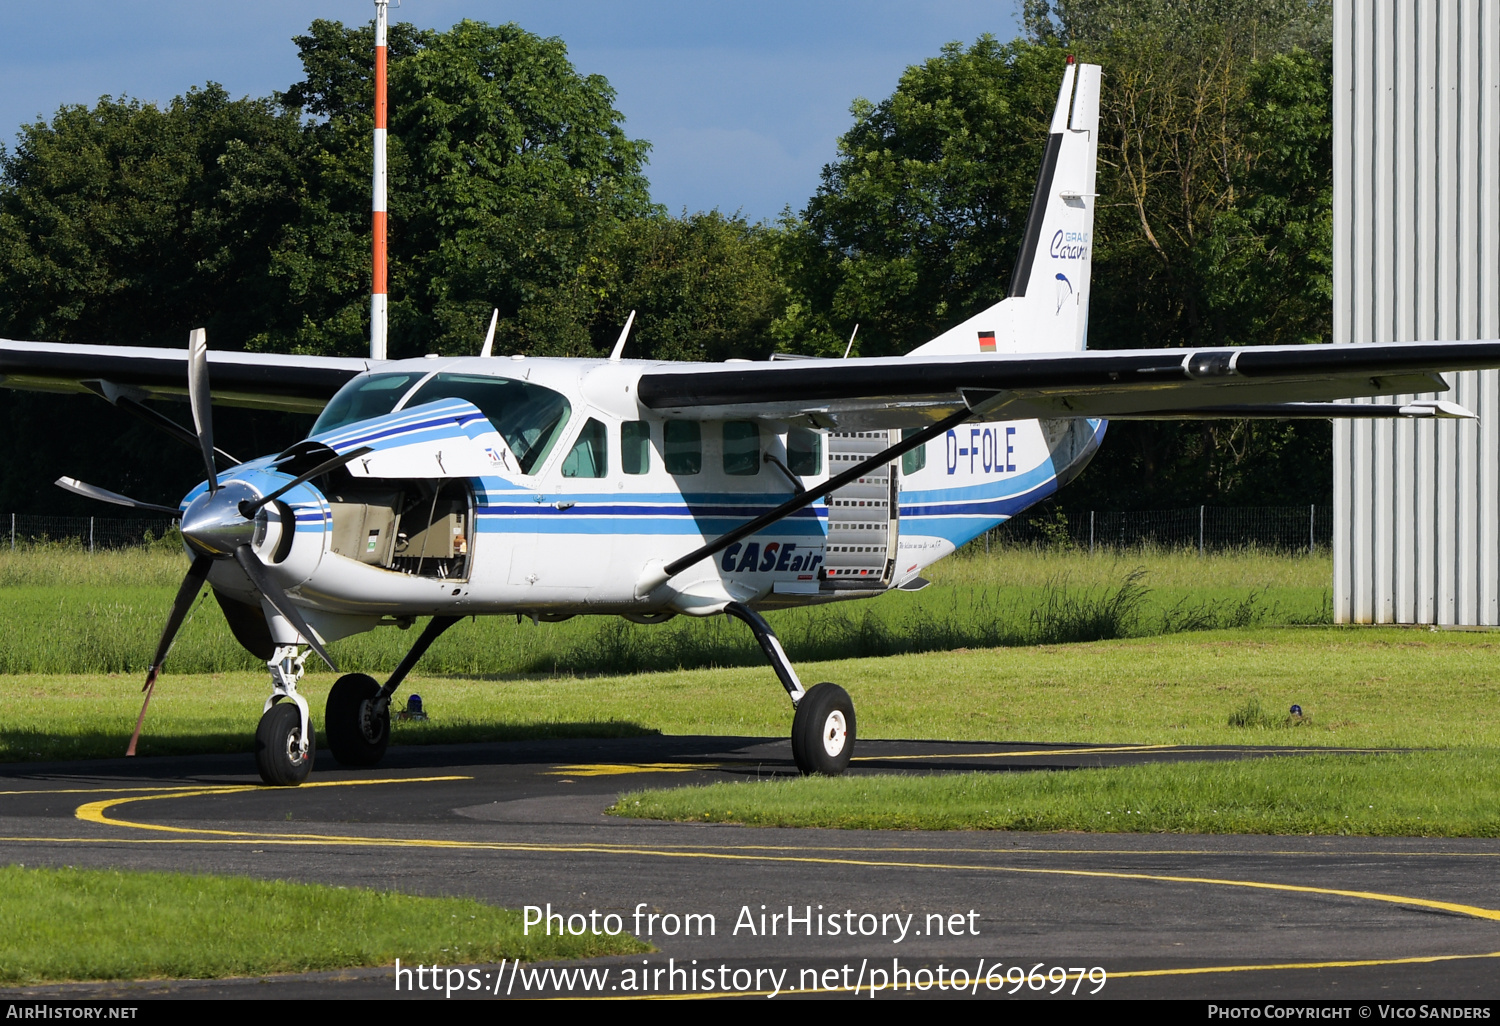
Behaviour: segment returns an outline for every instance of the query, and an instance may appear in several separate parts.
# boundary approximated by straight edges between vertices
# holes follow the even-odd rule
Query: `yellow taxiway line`
[[[74,812],[78,819],[102,825],[158,832],[229,843],[253,843],[287,845],[332,845],[585,854],[627,855],[667,858],[833,865],[866,868],[894,868],[1058,876],[1187,884],[1336,897],[1434,909],[1491,921],[1500,921],[1500,910],[1454,902],[1369,891],[1222,878],[1114,871],[823,856],[807,854],[791,855],[754,854],[722,849],[689,850],[618,845],[584,844],[565,845],[410,838],[391,838],[289,833],[263,833],[165,825],[105,818],[105,812],[116,806],[131,803],[262,790],[258,785],[238,785],[179,792],[122,797],[84,804]],[[417,783],[470,778],[460,776],[346,781],[324,781],[302,786],[355,786],[395,783]]]

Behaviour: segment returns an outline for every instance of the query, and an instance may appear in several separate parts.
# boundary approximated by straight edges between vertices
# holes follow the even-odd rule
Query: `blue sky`
[[[674,211],[716,208],[756,219],[773,218],[788,204],[799,211],[816,188],[822,166],[834,157],[836,138],[850,125],[849,105],[857,95],[879,100],[890,94],[905,67],[934,55],[949,40],[971,42],[986,31],[1005,41],[1018,34],[1018,0],[865,0],[761,0],[755,4],[672,0],[509,0],[406,0],[391,18],[439,29],[465,18],[494,22],[514,21],[531,31],[564,39],[580,72],[604,74],[615,88],[628,133],[654,144],[649,171],[654,199]],[[49,115],[64,103],[92,103],[101,95],[125,95],[160,102],[212,78],[235,95],[267,95],[301,77],[292,39],[318,17],[356,23],[373,17],[369,0],[149,1],[54,0],[44,4],[7,4],[0,28],[0,141],[11,143],[20,125]]]

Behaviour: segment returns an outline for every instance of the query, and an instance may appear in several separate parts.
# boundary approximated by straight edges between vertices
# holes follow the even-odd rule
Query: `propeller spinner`
[[[97,500],[165,514],[180,519],[183,537],[195,557],[174,599],[143,688],[145,699],[125,755],[134,756],[156,679],[195,598],[202,589],[216,560],[234,560],[266,603],[298,632],[300,641],[307,644],[336,673],[338,668],[301,613],[271,576],[254,548],[257,518],[265,507],[292,489],[373,450],[364,447],[323,462],[266,496],[242,481],[219,482],[215,462],[206,336],[204,329],[194,329],[190,335],[188,355],[188,388],[195,434],[207,474],[207,490],[182,510],[145,502],[64,476],[55,482],[62,489]]]

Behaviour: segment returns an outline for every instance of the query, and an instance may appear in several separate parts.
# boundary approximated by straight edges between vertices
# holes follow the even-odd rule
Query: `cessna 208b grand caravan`
[[[523,614],[547,621],[599,613],[651,624],[675,616],[731,615],[749,625],[795,707],[791,748],[802,772],[836,774],[846,767],[857,737],[854,704],[836,683],[805,688],[762,613],[775,608],[862,598],[923,585],[922,569],[1076,477],[1099,447],[1108,419],[1470,416],[1452,403],[1338,403],[1334,401],[1445,390],[1440,371],[1500,366],[1500,342],[1086,351],[1100,79],[1099,67],[1067,65],[1008,297],[901,357],[676,363],[622,360],[625,331],[609,359],[494,357],[487,339],[482,357],[387,361],[207,352],[203,332],[192,332],[188,351],[0,341],[0,373],[7,388],[91,392],[170,431],[201,452],[208,477],[174,508],[145,503],[64,477],[59,485],[99,499],[179,517],[190,566],[170,611],[145,689],[148,695],[189,605],[208,583],[240,644],[267,662],[273,687],[256,734],[257,764],[268,784],[300,784],[314,762],[314,725],[297,685],[310,652],[334,667],[325,644],[379,626],[432,618],[385,684],[359,673],[339,677],[326,700],[324,730],[335,757],[344,765],[375,765],[390,740],[390,696],[441,632],[468,615]],[[320,413],[309,437],[281,452],[238,464],[213,447],[210,402]],[[142,403],[186,394],[192,407],[193,432]]]

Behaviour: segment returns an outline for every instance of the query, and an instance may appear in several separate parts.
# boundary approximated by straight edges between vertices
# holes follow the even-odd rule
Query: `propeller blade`
[[[281,589],[272,580],[250,545],[244,544],[235,549],[234,557],[259,592],[280,615],[293,625],[306,642],[334,672],[338,672],[337,667],[300,612]]]
[[[80,383],[112,405],[166,433],[182,444],[194,450],[199,450],[199,443],[196,435],[172,419],[126,395],[120,394],[118,388],[108,387],[102,381],[85,381]],[[221,449],[216,448],[214,453],[229,466],[239,465],[243,462]]]
[[[278,499],[292,489],[320,475],[342,466],[355,459],[374,451],[372,447],[365,446],[339,455],[316,466],[270,494],[256,501],[243,500],[238,507],[241,514],[247,519],[253,519],[262,507]]]
[[[53,483],[57,486],[72,493],[93,499],[133,508],[160,513],[178,519],[182,515],[180,510],[159,505],[144,502],[68,477],[61,477]]]
[[[128,758],[135,756],[137,747],[148,705],[154,691],[154,685],[165,659],[194,600],[206,581],[213,561],[212,557],[200,554],[194,560],[180,586],[172,606],[143,689],[145,696],[138,720],[125,754]]]
[[[164,431],[182,443],[193,449],[199,449],[198,440],[194,435],[175,421],[152,409],[123,397],[114,404],[119,408]],[[215,447],[212,451],[229,466],[238,466],[244,462],[219,448]]]
[[[212,432],[212,412],[207,360],[206,330],[199,328],[190,333],[188,373],[189,397],[198,443],[201,450],[207,474],[208,487],[211,493],[218,489]]]

